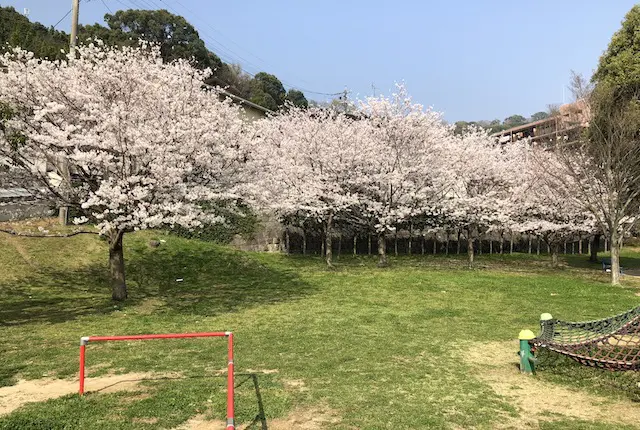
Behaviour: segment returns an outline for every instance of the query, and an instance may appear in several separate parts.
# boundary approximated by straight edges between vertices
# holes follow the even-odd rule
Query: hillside
[[[162,57],[166,62],[180,58],[193,59],[200,68],[210,68],[213,72],[208,83],[225,87],[229,92],[274,111],[278,110],[287,100],[299,106],[307,106],[308,102],[303,93],[293,88],[287,92],[282,83],[275,75],[263,72],[252,75],[245,73],[239,65],[225,63],[213,52],[207,49],[197,30],[181,16],[176,15],[164,10],[118,10],[113,14],[106,14],[104,18],[107,26],[97,24],[78,27],[78,40],[82,41],[92,38],[99,38],[108,44],[123,45],[137,44],[140,38],[160,45]],[[46,27],[39,23],[30,21],[12,7],[0,7],[0,46],[19,46],[34,53],[36,57],[58,59],[65,57],[63,51],[68,49],[69,37],[67,33]]]

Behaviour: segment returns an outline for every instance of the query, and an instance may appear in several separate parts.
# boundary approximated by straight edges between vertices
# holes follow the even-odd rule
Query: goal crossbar
[[[80,349],[79,390],[79,396],[84,395],[86,347],[89,342],[126,341],[160,339],[202,338],[205,337],[226,337],[228,342],[227,392],[227,413],[226,430],[235,430],[234,407],[234,374],[233,351],[233,333],[228,331],[226,332],[211,332],[189,333],[163,334],[126,335],[120,336],[85,336],[80,339]]]

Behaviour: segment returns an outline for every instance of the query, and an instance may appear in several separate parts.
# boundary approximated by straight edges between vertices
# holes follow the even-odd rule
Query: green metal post
[[[534,333],[530,330],[522,330],[519,334],[520,350],[519,354],[520,358],[520,369],[521,373],[530,374],[535,373],[535,362],[536,360],[531,350],[530,346],[529,341],[535,338]]]

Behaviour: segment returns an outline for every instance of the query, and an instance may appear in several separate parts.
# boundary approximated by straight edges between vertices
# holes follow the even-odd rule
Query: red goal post
[[[140,340],[165,339],[198,338],[207,337],[227,337],[228,341],[228,357],[227,380],[227,413],[226,430],[235,430],[234,407],[234,374],[233,351],[233,333],[228,331],[226,332],[207,332],[193,333],[171,334],[157,334],[135,335],[113,336],[92,336],[82,337],[80,341],[80,349],[79,390],[80,397],[84,394],[85,374],[85,367],[86,347],[89,342],[124,341]]]

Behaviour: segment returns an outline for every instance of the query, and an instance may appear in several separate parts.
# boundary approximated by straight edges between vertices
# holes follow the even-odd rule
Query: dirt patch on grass
[[[162,309],[166,305],[165,301],[158,298],[151,298],[143,301],[138,305],[133,308],[133,312],[139,315],[151,315],[156,311]]]
[[[279,372],[277,369],[257,369],[259,370],[253,369],[245,369],[244,371],[245,373],[262,374],[267,374],[265,375],[271,374],[275,374]]]
[[[537,428],[541,422],[563,417],[616,424],[636,425],[640,420],[640,408],[630,401],[616,401],[540,380],[536,376],[522,375],[518,367],[518,341],[496,342],[477,344],[463,354],[467,363],[476,370],[475,374],[482,380],[490,385],[495,392],[511,401],[521,411],[521,417],[517,418],[518,423],[523,424],[523,420],[532,427]],[[509,424],[505,423],[505,428],[509,428]]]
[[[146,417],[142,418],[134,418],[133,417],[132,422],[136,423],[149,424],[155,424],[159,421],[158,418],[152,417]]]
[[[206,419],[204,415],[199,415],[192,418],[188,421],[175,429],[176,430],[225,430],[225,422],[217,420],[210,420]]]
[[[335,424],[340,422],[340,418],[336,411],[327,407],[314,407],[312,408],[299,408],[295,410],[283,419],[279,419],[269,420],[268,427],[271,430],[321,430],[331,424]]]
[[[291,380],[284,380],[283,383],[285,389],[292,391],[300,391],[298,392],[308,391],[309,389],[303,379],[293,379]]]
[[[16,385],[0,387],[0,415],[9,413],[27,403],[34,402],[39,402],[78,392],[79,384],[78,380],[51,379],[47,378],[35,380],[19,380]],[[92,392],[108,393],[122,391],[135,391],[140,390],[139,384],[142,380],[157,378],[162,375],[147,373],[130,373],[118,375],[110,375],[85,379],[85,391]]]

